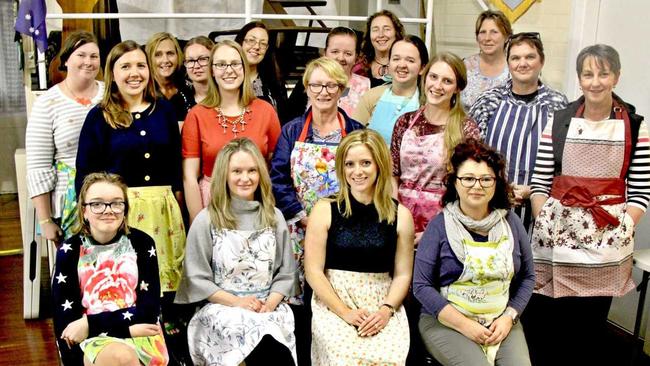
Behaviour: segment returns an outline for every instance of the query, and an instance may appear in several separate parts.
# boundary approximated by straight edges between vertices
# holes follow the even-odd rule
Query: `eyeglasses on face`
[[[244,64],[240,61],[234,61],[236,62],[229,63],[219,62],[213,63],[213,66],[218,70],[220,70],[225,71],[230,66],[232,70],[236,70],[238,71],[242,69]]]
[[[482,188],[489,188],[495,185],[496,179],[495,177],[489,176],[476,177],[470,176],[465,176],[457,178],[462,186],[466,188],[470,188],[474,187],[477,181]]]
[[[95,214],[103,214],[106,210],[109,206],[113,214],[119,214],[124,212],[126,207],[126,202],[124,201],[102,202],[98,201],[94,201],[92,202],[85,203],[81,205],[85,207],[87,206],[90,207],[90,211]]]
[[[197,66],[197,65],[201,67],[207,66],[209,62],[209,56],[202,56],[196,59],[186,59],[184,63],[187,69],[188,68],[193,68]]]
[[[340,85],[335,83],[319,84],[313,83],[309,83],[308,86],[309,90],[313,93],[317,94],[321,93],[324,88],[326,89],[327,93],[332,94],[336,93],[340,88],[341,87]]]
[[[258,46],[260,50],[264,50],[268,49],[269,45],[266,41],[263,41],[252,38],[246,38],[243,41],[247,46],[251,47]]]

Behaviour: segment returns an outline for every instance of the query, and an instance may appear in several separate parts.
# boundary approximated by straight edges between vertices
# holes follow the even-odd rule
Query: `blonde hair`
[[[157,69],[153,63],[155,59],[155,54],[159,46],[163,41],[168,40],[172,42],[177,55],[177,59],[176,68],[171,75],[172,81],[179,78],[178,74],[181,73],[181,68],[183,64],[184,57],[183,52],[178,42],[174,36],[167,32],[157,32],[150,37],[145,46],[145,50],[150,64],[150,69],[156,82],[159,82],[159,77]]]
[[[349,78],[348,76],[340,64],[336,61],[324,56],[313,60],[308,63],[305,69],[302,80],[305,90],[307,90],[309,81],[313,72],[318,68],[322,69],[330,78],[334,79],[336,83],[340,85],[341,89],[347,87]]]
[[[237,43],[231,40],[222,40],[214,45],[211,51],[208,84],[207,96],[199,103],[209,108],[216,108],[221,106],[221,98],[218,86],[214,78],[213,66],[214,60],[214,55],[219,48],[224,47],[229,47],[235,49],[238,53],[243,64],[243,82],[239,89],[239,102],[242,107],[248,106],[256,97],[253,90],[251,81],[250,81],[248,76],[249,72],[249,66],[242,47]]]
[[[447,153],[447,157],[451,156],[456,145],[464,139],[463,128],[467,116],[460,101],[460,94],[467,84],[467,77],[465,65],[461,58],[454,54],[449,52],[441,52],[433,57],[425,67],[421,81],[420,89],[422,92],[420,95],[420,104],[424,105],[427,103],[425,86],[428,73],[431,68],[435,63],[442,62],[448,65],[454,73],[456,79],[457,89],[452,97],[450,101],[450,112],[449,119],[445,127],[444,136],[444,142]]]
[[[149,68],[146,54],[137,43],[131,40],[127,40],[118,44],[112,48],[107,58],[104,74],[105,89],[104,94],[99,106],[107,123],[114,129],[123,128],[128,128],[134,120],[115,82],[113,72],[116,61],[128,52],[139,51],[143,53],[145,57],[145,62]],[[154,109],[156,99],[155,88],[153,79],[150,74],[143,95],[143,100],[154,104]]]
[[[77,203],[77,225],[74,229],[75,232],[87,236],[91,236],[90,226],[84,216],[84,207],[87,193],[90,187],[96,183],[107,183],[116,186],[121,189],[125,203],[125,209],[123,213],[123,221],[118,229],[118,233],[129,234],[128,222],[127,218],[129,209],[127,191],[128,187],[123,179],[120,175],[104,172],[98,172],[89,174],[84,178],[82,186],[78,194]]]
[[[228,184],[228,177],[230,170],[230,160],[233,154],[241,151],[249,154],[256,163],[259,175],[259,183],[254,195],[254,199],[259,202],[262,208],[259,212],[259,221],[262,227],[275,227],[276,223],[275,208],[275,200],[272,192],[270,176],[264,158],[256,145],[249,138],[237,138],[232,140],[222,148],[217,157],[213,168],[211,186],[210,184],[211,198],[208,206],[211,222],[217,229],[237,229],[237,218],[232,209],[231,203],[232,199]]]
[[[343,217],[349,217],[352,213],[350,197],[350,189],[346,179],[345,168],[345,160],[350,149],[355,146],[364,145],[370,152],[378,170],[373,195],[373,202],[379,217],[379,221],[386,221],[389,225],[396,221],[396,204],[391,197],[392,191],[392,171],[390,154],[386,144],[380,134],[373,130],[367,129],[363,129],[354,131],[343,138],[337,149],[335,164],[336,173],[340,188],[336,200],[339,210],[344,206]]]

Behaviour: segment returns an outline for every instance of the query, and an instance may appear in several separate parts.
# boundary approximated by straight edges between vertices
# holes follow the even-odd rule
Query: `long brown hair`
[[[447,157],[452,155],[454,147],[464,139],[463,129],[467,116],[460,100],[460,94],[467,84],[467,77],[465,64],[460,57],[450,52],[441,52],[433,57],[425,67],[421,81],[420,105],[424,105],[427,103],[426,94],[426,81],[429,71],[434,64],[438,62],[442,62],[448,65],[453,71],[456,79],[457,89],[450,101],[450,110],[449,119],[445,127],[444,136],[445,147],[447,151]]]
[[[249,154],[256,163],[259,176],[259,183],[254,195],[254,199],[259,202],[262,208],[259,213],[259,222],[262,227],[275,227],[276,223],[275,208],[275,200],[272,192],[270,176],[268,170],[265,160],[258,148],[249,138],[237,138],[232,140],[221,149],[216,159],[213,170],[210,188],[211,195],[211,199],[208,206],[208,210],[212,224],[218,229],[237,229],[237,218],[232,209],[231,202],[232,200],[231,193],[228,187],[228,177],[230,170],[229,166],[232,155],[241,151]]]
[[[120,43],[113,47],[108,56],[105,68],[104,75],[105,88],[102,100],[99,104],[99,106],[107,123],[114,129],[123,128],[128,128],[134,120],[115,82],[113,72],[115,64],[124,54],[134,51],[139,51],[144,54],[146,63],[148,68],[148,63],[146,54],[137,43],[131,40],[127,40]],[[143,100],[151,103],[155,105],[156,96],[154,82],[150,72],[149,78],[146,86],[143,92]]]

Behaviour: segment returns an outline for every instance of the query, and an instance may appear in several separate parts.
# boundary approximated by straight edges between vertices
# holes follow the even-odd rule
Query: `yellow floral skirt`
[[[132,187],[128,189],[128,200],[129,206],[128,225],[146,233],[153,238],[156,246],[157,257],[159,269],[161,292],[175,291],[178,287],[182,273],[182,266],[184,258],[186,241],[186,235],[180,208],[169,186],[153,186],[151,187]]]
[[[107,346],[113,343],[122,343],[132,348],[135,352],[141,364],[148,366],[163,366],[168,364],[169,358],[165,342],[162,335],[155,335],[157,336],[126,338],[120,338],[105,336],[99,336],[88,339],[79,344],[84,353],[84,356],[94,363],[99,353]]]

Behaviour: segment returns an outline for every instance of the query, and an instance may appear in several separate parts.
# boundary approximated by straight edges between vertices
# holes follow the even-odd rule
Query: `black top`
[[[365,205],[357,201],[350,195],[352,207],[352,215],[348,218],[343,217],[335,201],[331,203],[331,225],[328,231],[328,235],[326,252],[325,269],[334,269],[358,272],[368,272],[377,273],[393,271],[397,244],[397,228],[396,221],[389,225],[386,221],[378,222],[378,214],[373,203]],[[344,212],[343,205],[340,210]]]

